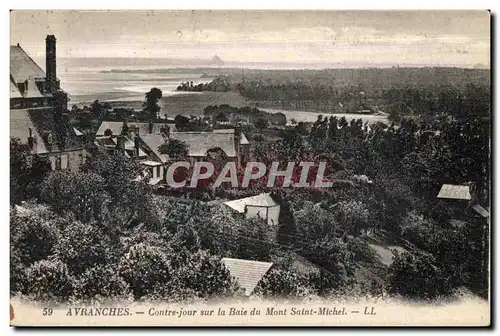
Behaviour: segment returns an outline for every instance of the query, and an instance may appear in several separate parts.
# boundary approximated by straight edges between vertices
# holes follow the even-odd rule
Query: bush
[[[54,214],[53,214],[45,208],[38,206],[26,205],[21,212],[11,209],[10,232],[11,256],[16,258],[21,264],[28,265],[39,260],[48,258],[54,252],[54,246],[57,242],[59,231],[57,227]]]
[[[282,268],[278,266],[274,266],[264,276],[253,292],[258,295],[262,295],[266,297],[296,299],[304,299],[314,293],[314,292],[309,285],[309,280],[307,276],[303,274],[294,272],[288,269]]]
[[[393,263],[389,268],[389,292],[401,295],[405,297],[416,299],[432,299],[442,295],[451,294],[455,288],[451,287],[441,269],[435,265],[436,261],[430,254],[405,252],[401,253],[395,252]]]
[[[169,259],[166,250],[161,248],[140,243],[131,247],[129,250],[121,259],[118,266],[119,274],[129,285],[132,290],[133,295],[136,300],[144,296],[153,292],[155,287],[165,285],[171,280],[172,272]]]
[[[73,280],[69,274],[67,265],[58,260],[41,260],[36,262],[26,270],[25,282],[22,286],[22,293],[28,295],[32,300],[44,302],[64,302],[68,300],[73,290]]]
[[[83,223],[76,221],[70,221],[67,225],[61,232],[60,237],[54,248],[57,258],[66,263],[70,272],[77,274],[84,272],[88,267],[104,263],[107,257],[106,248],[111,244],[105,234],[97,227],[95,223]]]
[[[129,284],[118,274],[118,270],[115,265],[96,265],[85,270],[74,282],[74,290],[72,296],[72,300],[87,302],[104,301],[111,300],[116,301],[120,301],[131,298],[131,292]]]

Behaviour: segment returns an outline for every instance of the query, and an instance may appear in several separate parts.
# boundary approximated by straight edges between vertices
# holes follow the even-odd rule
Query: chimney
[[[125,149],[125,145],[126,137],[122,135],[121,135],[117,137],[117,142],[116,149],[124,151]]]
[[[234,147],[236,152],[237,160],[237,164],[238,168],[241,166],[240,149],[241,129],[241,125],[240,124],[236,124],[234,128]]]
[[[134,140],[135,154],[136,157],[140,156],[139,155],[139,149],[140,147],[139,138],[137,135]]]
[[[53,117],[55,125],[56,137],[58,141],[59,146],[64,150],[66,144],[68,129],[67,130],[68,120],[67,110],[68,98],[67,93],[61,90],[58,90],[53,93],[53,101],[54,105],[53,109],[54,111]]]
[[[56,63],[56,39],[54,35],[47,35],[46,40],[46,89],[48,93],[53,93],[57,90]]]
[[[30,126],[29,131],[28,144],[30,149],[33,149],[34,143],[34,139],[32,134],[32,130]]]
[[[234,129],[234,133],[235,137],[236,137],[240,138],[241,136],[241,126],[242,125],[239,124],[235,125]]]

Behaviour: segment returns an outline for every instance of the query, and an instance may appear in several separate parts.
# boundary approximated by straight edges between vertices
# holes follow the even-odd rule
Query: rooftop
[[[228,133],[200,132],[170,132],[170,138],[179,140],[185,142],[188,147],[188,156],[197,157],[203,157],[207,155],[207,151],[215,148],[219,148],[229,157],[236,157],[236,151],[234,141],[234,134]]]
[[[161,128],[167,125],[162,123],[152,123],[152,130],[150,133],[149,130],[150,124],[147,122],[127,122],[127,125],[130,129],[135,127],[139,128],[139,135],[141,136],[147,134],[161,134]],[[122,121],[103,121],[100,126],[95,136],[104,136],[107,129],[111,130],[113,135],[120,135],[124,124]],[[172,124],[167,126],[172,130]]]
[[[164,163],[168,161],[169,158],[167,154],[163,154],[159,152],[159,147],[163,144],[165,143],[165,139],[162,134],[143,134],[145,135],[140,135],[140,138],[143,143],[152,151],[157,160],[158,160]]]
[[[45,78],[45,72],[41,68],[20,46],[12,45],[10,47],[10,75],[14,83],[23,83],[27,80],[37,78]]]
[[[459,185],[443,184],[443,185],[437,197],[438,198],[452,199],[463,200],[471,200],[470,187],[467,185]]]
[[[222,203],[240,213],[245,213],[246,206],[267,207],[273,207],[279,205],[272,198],[269,193],[263,193],[258,195],[250,197],[229,201]]]
[[[10,98],[38,98],[43,97],[47,94],[42,93],[36,83],[38,81],[45,81],[45,73],[37,63],[18,45],[10,46]],[[28,86],[22,93],[19,88],[18,84],[27,82]]]
[[[230,258],[223,258],[222,261],[225,266],[236,280],[242,289],[243,288],[245,291],[246,296],[252,295],[251,294],[260,281],[268,271],[274,263]]]
[[[64,150],[74,150],[82,148],[82,144],[74,129],[67,118],[63,117],[62,122],[56,122],[54,115],[54,109],[50,107],[45,108],[17,109],[10,111],[10,136],[20,139],[22,143],[27,143],[30,127],[32,131],[32,135],[35,139],[35,153],[42,154],[49,152],[49,146],[46,135],[49,133],[53,135],[52,152],[56,152]]]
[[[485,218],[491,217],[489,211],[485,209],[485,208],[478,204],[476,204],[472,205],[472,207],[478,214]]]

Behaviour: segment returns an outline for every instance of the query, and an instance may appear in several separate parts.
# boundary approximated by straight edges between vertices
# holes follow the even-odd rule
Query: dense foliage
[[[452,295],[455,291],[465,288],[487,297],[488,276],[484,266],[488,260],[487,239],[489,233],[484,220],[470,208],[470,204],[436,199],[442,183],[473,185],[475,201],[487,207],[490,201],[489,95],[480,86],[464,85],[450,89],[443,87],[410,91],[399,88],[379,89],[380,99],[388,99],[403,116],[408,109],[397,107],[397,99],[401,100],[423,118],[401,118],[398,113],[392,113],[399,124],[365,123],[360,119],[319,118],[313,125],[298,123],[279,132],[279,141],[269,141],[261,134],[253,144],[252,158],[265,164],[308,161],[328,163],[325,175],[334,185],[330,188],[273,188],[257,180],[247,188],[211,188],[212,180],[206,180],[199,194],[185,190],[159,195],[147,184],[135,178],[142,172],[136,163],[118,154],[95,153],[78,171],[49,171],[44,160],[29,154],[29,148],[15,139],[11,143],[11,294],[25,295],[37,300],[62,301],[101,301],[111,299],[180,301],[241,296],[238,286],[220,260],[225,257],[274,262],[273,266],[255,289],[256,295],[297,299],[343,295],[397,295],[413,299],[429,299]],[[267,191],[282,209],[275,228],[261,218],[248,218],[230,212],[220,201],[255,195]],[[257,129],[266,130],[260,110],[248,108],[235,109],[228,106],[208,106],[204,115],[219,122],[250,116]],[[266,84],[254,85],[255,77],[238,84],[246,95],[273,94],[279,89],[292,94],[294,86],[312,95],[322,91],[310,83]],[[170,141],[160,149],[174,158],[184,158],[188,149],[184,143]],[[144,112],[154,118],[160,93],[152,90],[148,95]],[[389,246],[398,247],[391,262],[383,262],[378,250]],[[176,124],[188,126],[190,122],[178,117]],[[300,171],[294,171],[294,182],[300,175]],[[365,94],[376,94],[365,89]],[[230,83],[231,77],[221,83]]]
[[[433,115],[443,113],[456,116],[488,116],[491,98],[490,89],[490,75],[488,70],[449,68],[405,68],[375,69],[368,69],[285,70],[273,70],[264,72],[256,70],[246,70],[244,75],[226,70],[227,74],[221,74],[210,83],[194,85],[190,83],[184,83],[176,89],[183,91],[233,91],[238,92],[249,101],[257,102],[258,106],[294,110],[315,111],[329,113],[353,113],[365,110],[376,112],[382,111],[390,114],[395,121],[402,116]]]

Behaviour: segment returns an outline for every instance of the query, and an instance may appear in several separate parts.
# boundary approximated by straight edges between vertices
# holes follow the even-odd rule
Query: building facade
[[[56,74],[56,38],[52,35],[48,35],[46,39],[46,72],[29,56],[19,44],[10,47],[10,138],[17,138],[22,143],[28,143],[32,155],[37,155],[50,159],[52,170],[63,169],[77,169],[82,164],[87,153],[83,146],[83,137],[70,123],[67,111],[68,95],[60,87],[60,82]]]

